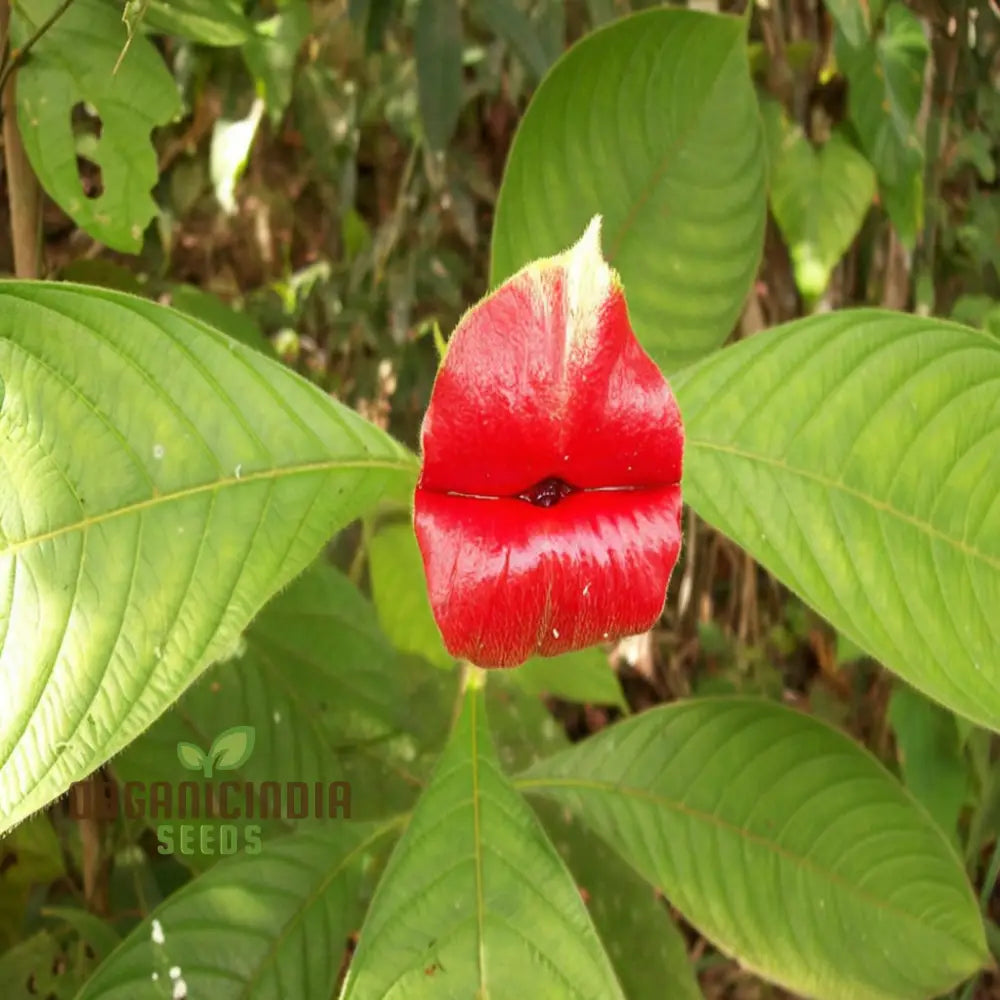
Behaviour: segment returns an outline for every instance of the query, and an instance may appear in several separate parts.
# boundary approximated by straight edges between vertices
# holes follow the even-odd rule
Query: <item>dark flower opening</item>
[[[554,506],[569,495],[577,491],[575,487],[556,477],[549,477],[542,480],[520,494],[517,498],[536,506],[547,508]]]

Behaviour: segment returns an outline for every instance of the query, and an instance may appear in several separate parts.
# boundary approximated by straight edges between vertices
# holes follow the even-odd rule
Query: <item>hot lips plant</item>
[[[724,346],[753,281],[765,229],[767,159],[741,19],[658,8],[584,37],[546,76],[517,131],[496,207],[491,293],[462,319],[446,350],[423,423],[421,458],[283,366],[176,310],[99,288],[43,282],[0,284],[0,827],[24,855],[52,825],[43,810],[75,782],[188,782],[176,748],[240,725],[256,729],[254,751],[227,782],[351,782],[351,821],[311,824],[287,815],[265,826],[257,856],[175,858],[158,904],[88,943],[105,960],[79,989],[78,1000],[153,998],[528,998],[697,999],[699,987],[678,916],[722,955],[803,997],[918,1000],[948,992],[989,962],[984,923],[969,877],[984,883],[984,902],[1000,857],[991,818],[996,784],[990,735],[1000,729],[1000,506],[998,341],[955,323],[877,310],[820,314]],[[892,695],[977,765],[948,822],[934,781],[907,784],[848,735],[767,698],[690,697],[632,715],[606,659],[593,645],[655,625],[678,554],[693,567],[704,555],[681,543],[681,472],[685,501],[856,644],[909,684]],[[536,696],[616,705],[623,717],[572,745]],[[143,835],[120,817],[83,817],[83,861],[106,833],[155,885]],[[365,528],[348,577],[319,555],[330,536],[360,517]],[[39,962],[36,950],[0,968],[20,990],[68,960]],[[861,14],[851,22],[862,62],[892,57]],[[54,58],[45,36],[18,78],[74,62],[72,44]],[[63,25],[100,15],[96,5],[77,0]],[[919,739],[908,763],[938,760]]]
[[[514,667],[536,654],[553,655],[649,629],[659,617],[681,542],[681,480],[683,444],[680,414],[667,382],[633,335],[621,281],[600,255],[600,219],[594,219],[578,243],[560,255],[528,265],[467,313],[455,331],[436,381],[421,433],[423,464],[414,500],[415,527],[426,571],[431,604],[449,653],[484,667]]]

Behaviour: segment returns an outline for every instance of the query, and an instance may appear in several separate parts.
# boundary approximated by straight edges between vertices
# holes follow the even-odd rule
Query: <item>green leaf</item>
[[[67,926],[73,930],[78,940],[84,943],[97,960],[101,960],[117,947],[121,939],[114,927],[106,920],[83,909],[66,906],[46,906],[40,911],[45,918]]]
[[[249,758],[253,750],[255,739],[255,728],[246,724],[225,730],[216,737],[212,744],[209,754],[216,770],[234,770],[242,766]]]
[[[175,787],[192,776],[178,767],[174,747],[187,738],[208,746],[213,734],[249,719],[254,720],[255,740],[252,756],[224,779],[238,783],[237,801],[248,784],[271,780],[303,782],[308,788],[343,781],[351,781],[349,804],[351,821],[384,817],[412,806],[443,743],[454,700],[454,679],[420,661],[398,657],[379,629],[373,609],[346,577],[319,561],[267,605],[248,630],[236,657],[213,666],[146,732],[114,759],[112,766],[120,782],[141,782],[143,789],[160,780]],[[237,825],[258,824],[265,841],[286,834],[301,822],[287,815],[276,817],[236,817]],[[179,858],[187,866],[202,870],[216,859],[199,851]],[[200,816],[194,825],[217,827],[232,820]],[[156,818],[146,816],[148,825],[158,827]]]
[[[904,246],[913,251],[924,224],[924,200],[923,155],[920,149],[908,148],[903,158],[903,169],[900,181],[895,185],[882,181],[879,186],[880,199]]]
[[[858,134],[862,147],[875,168],[881,182],[893,187],[904,183],[922,161],[922,143],[916,132],[916,120],[922,99],[924,71],[929,49],[920,21],[902,2],[893,2],[888,7],[882,34],[857,49],[838,38],[836,47],[837,61],[848,80],[848,100],[850,119]]]
[[[280,123],[291,100],[298,52],[313,26],[309,4],[296,2],[285,6],[278,14],[254,25],[253,32],[242,50],[243,57],[257,85],[258,91],[264,99],[270,122],[275,129]]]
[[[150,140],[151,129],[169,122],[181,109],[176,86],[159,53],[147,39],[137,35],[116,74],[112,73],[127,37],[117,6],[97,0],[76,0],[34,46],[17,79],[18,122],[31,166],[48,194],[90,235],[115,250],[134,253],[141,248],[143,232],[158,209],[150,193],[158,179],[157,156]],[[90,105],[101,120],[101,135],[87,151],[87,157],[100,167],[103,192],[92,199],[85,194],[77,168],[77,153],[72,121],[75,106]],[[22,45],[54,11],[59,0],[34,0],[16,5],[11,26],[13,45]]]
[[[797,287],[808,301],[818,299],[826,289],[832,270],[858,234],[875,192],[875,175],[869,163],[838,131],[819,149],[815,149],[800,128],[787,128],[780,154],[772,169],[770,198],[775,219],[791,254]]]
[[[209,759],[202,749],[195,744],[189,742],[181,741],[177,743],[177,757],[183,767],[190,770],[196,770],[201,771],[205,766]]]
[[[864,45],[870,36],[870,28],[867,2],[860,0],[826,0],[825,7],[842,33],[848,44],[855,48]]]
[[[514,139],[498,201],[492,248],[491,281],[495,286],[530,261],[562,251],[577,240],[594,214],[604,215],[603,251],[622,276],[633,324],[646,350],[669,370],[716,348],[729,334],[752,282],[761,250],[765,218],[765,156],[761,121],[748,67],[743,23],[739,19],[679,9],[658,9],[628,17],[584,38],[559,60],[536,93]]]
[[[923,805],[954,844],[958,844],[957,830],[959,816],[966,799],[968,778],[959,729],[954,715],[905,685],[897,683],[893,688],[887,715],[895,735],[898,759],[905,785]]]
[[[220,1000],[262,1000],[277,997],[330,997],[335,989],[347,939],[363,915],[365,873],[377,860],[381,842],[395,824],[331,823],[323,829],[299,832],[263,847],[260,852],[228,858],[169,898],[141,923],[98,969],[76,1000],[129,1000],[168,997],[176,981],[184,981],[187,997]]]
[[[1000,343],[985,334],[947,322],[878,311],[854,311],[814,317],[762,333],[725,350],[673,379],[686,427],[684,497],[699,514],[738,543],[848,637],[924,693],[978,723],[1000,730],[1000,620],[993,610],[1000,606],[1000,467],[996,460],[1000,426],[996,387],[1000,378]]]
[[[26,922],[29,900],[35,887],[47,887],[49,883],[66,876],[62,849],[47,815],[38,815],[0,842],[0,950],[13,946],[21,937]]]
[[[0,994],[7,1000],[70,1000],[77,992],[96,962],[80,947],[68,947],[49,931],[39,931],[0,955]]]
[[[411,523],[388,523],[378,529],[370,542],[368,550],[373,597],[382,627],[397,648],[423,657],[431,663],[444,669],[453,669],[455,661],[445,648],[430,606],[422,560]]]
[[[493,1000],[534,996],[554,999],[582,997],[624,998],[571,877],[530,810],[501,774],[486,724],[482,693],[474,690],[466,695],[465,705],[437,769],[383,875],[362,928],[358,947],[347,974],[341,1000],[356,1000],[393,995],[418,998],[489,996]]]
[[[164,33],[174,35],[207,45],[223,47],[243,45],[250,37],[250,26],[243,12],[243,0],[151,0],[146,16],[146,23]]]
[[[614,706],[627,712],[628,708],[616,675],[612,669],[604,652],[595,646],[590,648],[553,657],[535,657],[512,672],[514,680],[525,690],[534,694],[549,694],[569,701]]]
[[[0,415],[0,672],[8,681],[0,709],[0,830],[15,824],[119,751],[145,729],[214,659],[224,656],[265,601],[304,569],[331,533],[373,505],[393,477],[412,475],[409,456],[389,438],[291,372],[201,324],[157,305],[112,292],[64,285],[0,283],[0,371],[8,389]]]
[[[631,1000],[703,1000],[688,954],[684,938],[672,919],[665,902],[643,878],[576,818],[553,803],[541,800],[534,804],[546,830],[574,877],[627,997]]]
[[[981,966],[987,956],[982,922],[958,857],[923,811],[876,760],[842,734],[808,716],[771,702],[723,697],[679,703],[643,712],[533,766],[517,785],[569,807],[670,899],[708,938],[747,967],[799,994],[824,997],[923,998],[944,992]]]
[[[458,0],[420,0],[416,15],[415,42],[418,94],[420,113],[429,147],[437,152],[446,148],[456,128],[463,101],[463,45],[461,15]]]
[[[530,72],[535,81],[540,80],[550,67],[549,57],[530,18],[511,0],[475,0],[472,6],[472,13],[480,19],[494,35],[505,40]]]

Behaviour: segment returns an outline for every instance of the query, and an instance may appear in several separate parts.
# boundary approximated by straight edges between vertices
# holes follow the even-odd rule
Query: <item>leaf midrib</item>
[[[798,867],[810,871],[853,896],[879,910],[917,925],[922,929],[943,937],[951,943],[959,943],[978,955],[973,944],[923,921],[915,915],[865,891],[841,876],[821,866],[807,857],[794,853],[776,842],[717,815],[703,811],[678,800],[665,797],[649,790],[608,780],[552,777],[514,779],[515,788],[543,793],[547,789],[562,789],[597,792],[603,795],[617,795],[640,800],[729,832],[746,842],[755,844]]]
[[[608,240],[606,254],[609,263],[613,263],[621,250],[622,244],[627,238],[643,208],[651,200],[670,167],[698,127],[704,106],[709,103],[718,88],[725,67],[739,47],[738,43],[731,46],[719,63],[718,71],[709,89],[705,92],[696,112],[691,115],[687,128],[680,132],[652,169],[648,182],[640,192],[622,223]],[[735,38],[742,41],[742,34],[738,32]],[[714,15],[703,15],[710,18]]]
[[[0,548],[0,555],[15,554],[27,548],[113,520],[170,503],[213,492],[222,488],[228,488],[304,475],[352,469],[384,469],[401,472],[413,472],[415,466],[403,460],[326,460],[267,470],[220,478],[214,481],[159,494],[68,523],[43,533],[26,537]]]
[[[888,502],[838,480],[808,469],[789,464],[786,460],[730,445],[701,439],[688,439],[688,448],[699,448],[749,460],[813,482],[830,490],[839,492],[910,525],[922,533],[946,544],[970,558],[980,561],[994,570],[1000,570],[1000,556],[994,556],[960,539],[948,534],[930,522],[901,510]]]

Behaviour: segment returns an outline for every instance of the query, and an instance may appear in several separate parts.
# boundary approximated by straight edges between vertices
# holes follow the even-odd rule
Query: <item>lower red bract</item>
[[[415,525],[429,580],[431,603],[449,651],[483,667],[510,667],[536,655],[554,655],[644,630],[660,615],[669,578],[679,553],[681,500],[679,486],[642,490],[577,492],[547,509],[516,499],[487,500],[417,491],[415,507]]]

